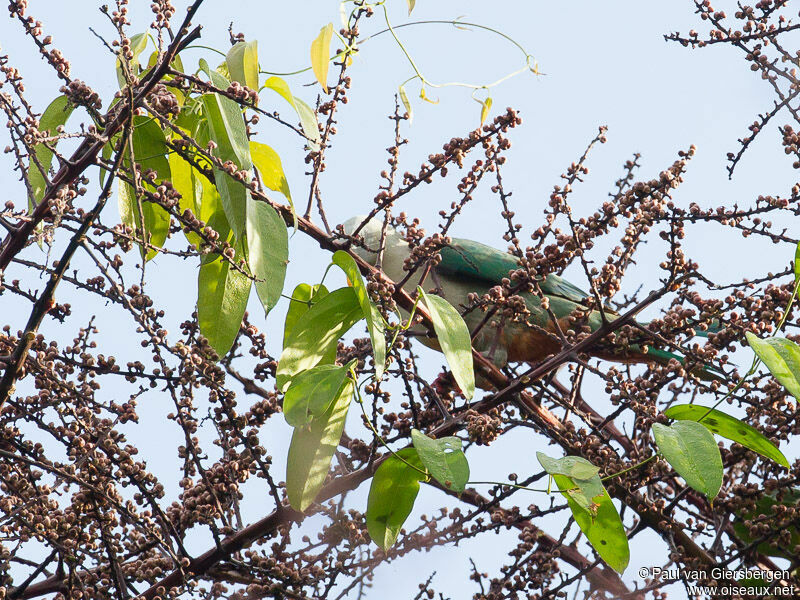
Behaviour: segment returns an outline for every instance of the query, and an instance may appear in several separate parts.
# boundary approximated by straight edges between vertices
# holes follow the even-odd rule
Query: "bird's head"
[[[383,245],[383,251],[382,270],[394,281],[400,281],[405,275],[403,265],[410,252],[407,242],[403,238],[393,227],[387,225]],[[383,227],[383,219],[375,216],[358,231],[358,235],[363,241],[364,246],[353,245],[353,252],[372,265],[376,264],[381,243]],[[350,218],[342,224],[345,234],[352,235],[358,227],[367,217],[366,215],[359,215]]]

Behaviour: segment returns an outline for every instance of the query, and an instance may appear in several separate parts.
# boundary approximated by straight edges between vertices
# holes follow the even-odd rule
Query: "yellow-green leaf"
[[[598,474],[599,468],[584,458],[573,456],[566,456],[559,459],[552,458],[541,452],[537,452],[537,459],[548,474],[552,476],[557,475],[564,475],[574,484],[568,488],[560,487],[561,491],[570,497],[583,509],[590,513],[592,517],[596,516],[599,505],[597,499],[606,491]]]
[[[245,85],[251,89],[257,91],[259,87],[258,82],[259,74],[257,41],[239,42],[231,47],[226,56],[226,61],[231,79]]]
[[[328,93],[327,79],[330,53],[330,47],[333,31],[333,24],[329,23],[321,29],[318,35],[311,44],[310,52],[312,68],[317,80],[321,85],[326,94]]]
[[[314,110],[306,103],[299,98],[292,95],[291,91],[286,81],[279,77],[275,76],[271,76],[264,84],[264,88],[273,90],[286,100],[296,112],[300,119],[303,132],[309,144],[309,148],[314,151],[319,149],[320,136],[318,122]]]
[[[462,449],[461,440],[457,437],[451,436],[433,439],[416,429],[412,429],[411,433],[413,445],[417,452],[420,460],[429,474],[444,487],[457,493],[463,492],[469,479],[470,471],[467,459]]]
[[[723,479],[723,467],[719,449],[712,433],[698,422],[686,420],[677,420],[670,427],[659,423],[653,424],[652,431],[659,450],[667,461],[690,487],[704,494],[711,502],[718,495]]]
[[[241,108],[235,101],[215,93],[208,93],[202,95],[204,111],[208,123],[210,138],[218,145],[214,153],[222,162],[231,161],[241,170],[249,172],[252,167],[248,140]],[[215,182],[220,194],[225,213],[237,237],[241,238],[245,231],[247,219],[247,213],[250,196],[244,184],[234,179],[226,172],[220,169],[214,169]],[[222,75],[209,69],[206,61],[201,61],[201,66],[208,74],[215,86],[221,89],[227,89],[229,82]]]
[[[408,116],[409,126],[413,120],[413,109],[411,105],[405,89],[404,85],[400,85],[398,90],[401,101],[403,105]]]
[[[363,278],[355,261],[348,253],[340,250],[334,253],[332,262],[341,268],[346,275],[350,285],[356,293],[363,315],[366,320],[372,345],[375,365],[375,377],[378,381],[383,375],[385,369],[386,351],[386,345],[382,318],[380,313],[370,300]]]
[[[456,382],[467,399],[471,399],[475,390],[474,369],[471,351],[471,340],[469,330],[463,319],[456,309],[444,299],[438,296],[426,294],[421,288],[417,288],[431,317],[438,340]]]
[[[230,349],[240,328],[247,304],[251,285],[251,280],[237,269],[231,267],[230,262],[217,255],[217,258],[201,265],[198,278],[198,295],[197,308],[200,331],[207,339],[219,357],[223,357]]]
[[[756,354],[764,363],[772,374],[787,390],[796,400],[800,400],[800,350],[800,346],[788,339],[775,337],[762,340],[750,332],[746,332],[746,338],[749,344]]]
[[[352,288],[346,287],[335,290],[321,299],[300,317],[290,331],[287,342],[280,357],[276,377],[278,388],[284,392],[293,378],[301,372],[315,366],[335,351],[339,338],[347,332],[363,315],[356,293]]]
[[[415,448],[405,448],[385,460],[377,469],[372,479],[369,493],[366,517],[368,531],[373,541],[386,552],[394,543],[405,521],[411,512],[420,487],[419,482],[426,479],[423,467]]]
[[[281,159],[277,152],[267,145],[259,142],[251,141],[250,146],[251,158],[258,172],[260,179],[264,186],[274,191],[281,193],[288,200],[294,215],[294,206],[288,182],[283,169]]]
[[[29,165],[28,178],[34,198],[29,198],[29,206],[31,210],[39,203],[45,194],[48,172],[52,163],[53,153],[47,145],[43,143],[36,145],[35,150],[36,162],[32,158]],[[65,96],[59,96],[50,103],[39,120],[39,129],[42,133],[46,133],[50,136],[56,136],[58,127],[64,125],[75,108]],[[55,147],[58,140],[53,140],[48,146]]]
[[[405,0],[407,1],[408,9],[408,13],[410,16],[412,12],[415,7],[416,1],[417,0]]]
[[[669,418],[695,421],[700,423],[712,432],[742,445],[788,468],[789,462],[780,450],[761,433],[757,429],[742,421],[721,411],[696,404],[671,405],[664,413]]]
[[[273,207],[263,201],[250,199],[247,214],[246,232],[248,253],[248,262],[255,278],[255,288],[266,314],[272,309],[281,297],[288,263],[288,234],[286,224]]]
[[[295,428],[290,445],[287,463],[286,488],[290,505],[296,510],[303,512],[312,504],[319,492],[329,471],[331,460],[341,438],[354,389],[354,383],[349,378],[342,387],[338,395],[327,411],[309,424]]]
[[[139,58],[140,54],[145,50],[149,37],[148,33],[144,32],[130,36],[130,48],[133,55],[129,62],[132,71],[129,75],[138,76],[141,68]],[[116,60],[116,73],[120,89],[124,88],[127,84],[126,78],[119,57]]]
[[[162,207],[141,197],[137,198],[134,187],[120,179],[118,200],[121,221],[132,228],[137,238],[145,239],[151,246],[162,247],[169,231],[170,216]],[[140,167],[141,174],[149,170],[156,171],[156,180],[171,180],[171,169],[167,155],[169,151],[163,131],[156,120],[143,116],[135,116],[132,137],[134,160]],[[124,164],[127,171],[131,173],[130,147],[126,142]],[[142,255],[148,261],[156,255],[157,250],[151,248],[145,253],[143,245],[140,249]],[[154,187],[147,183],[141,183],[147,190],[154,191]]]
[[[625,530],[618,512],[606,490],[599,496],[595,498],[597,505],[596,515],[592,515],[581,507],[571,495],[566,491],[573,487],[571,480],[567,476],[555,474],[553,478],[567,500],[575,521],[586,536],[589,542],[601,558],[611,567],[619,573],[624,572],[630,560],[630,553],[628,541]]]
[[[481,102],[481,115],[480,122],[482,126],[484,124],[488,115],[492,105],[492,97],[488,97]]]
[[[294,290],[290,298],[290,302],[285,320],[283,343],[284,348],[288,343],[289,335],[299,319],[304,314],[310,309],[312,305],[330,293],[324,285],[320,284],[312,286],[305,283],[300,283]],[[331,360],[326,362],[333,362],[335,355]]]
[[[331,404],[337,397],[347,378],[348,373],[357,360],[353,359],[349,364],[343,366],[328,364],[316,366],[299,374],[294,380],[285,394],[283,404],[283,412],[286,422],[293,427],[303,426],[311,422],[316,418],[328,411]]]

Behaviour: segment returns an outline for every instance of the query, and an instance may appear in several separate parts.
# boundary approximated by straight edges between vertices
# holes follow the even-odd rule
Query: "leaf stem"
[[[602,477],[600,481],[606,481],[617,477],[639,468],[640,467],[650,461],[656,458],[657,454],[654,454],[649,457],[621,471]]]

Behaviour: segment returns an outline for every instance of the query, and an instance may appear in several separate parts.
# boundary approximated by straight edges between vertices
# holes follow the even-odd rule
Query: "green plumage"
[[[499,316],[492,318],[495,323],[485,323],[486,312],[479,310],[468,310],[470,293],[485,294],[520,266],[515,256],[480,243],[464,239],[452,239],[451,243],[440,250],[441,260],[424,283],[425,289],[438,288],[441,295],[462,312],[465,322],[472,333],[478,330],[473,339],[473,346],[500,367],[509,362],[536,362],[559,350],[560,344],[555,334],[557,330],[550,313],[542,307],[540,298],[535,294],[524,292],[520,294],[530,312],[527,322],[509,321],[502,322]],[[541,280],[538,285],[548,300],[550,312],[558,319],[563,331],[569,327],[567,317],[587,309],[583,301],[589,297],[588,293],[561,277],[551,274]],[[663,350],[650,348],[646,354],[636,344],[624,348],[614,348],[606,344],[599,346],[592,354],[608,360],[627,362],[651,362],[666,363],[673,359],[683,361],[682,356]],[[408,273],[403,269],[405,259],[411,254],[408,245],[396,231],[389,227],[384,244],[382,268],[393,281],[401,281]],[[380,243],[381,223],[371,222],[360,232],[368,248],[377,249]],[[603,320],[599,311],[595,310],[586,316],[585,323],[594,331],[601,327]],[[376,252],[359,247],[356,252],[374,265],[377,259]],[[344,224],[345,231],[353,231],[363,218],[355,217]],[[716,374],[704,368],[698,375],[705,378],[717,378]],[[419,280],[413,277],[405,286],[412,292]],[[619,315],[606,307],[606,317],[611,321]],[[436,347],[435,341],[423,339],[424,343]]]

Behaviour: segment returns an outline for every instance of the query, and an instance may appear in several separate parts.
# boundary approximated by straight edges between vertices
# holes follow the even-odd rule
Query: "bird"
[[[602,311],[587,307],[590,294],[557,274],[549,274],[539,280],[539,287],[549,305],[550,313],[542,304],[541,297],[529,291],[519,291],[528,313],[526,320],[503,319],[501,315],[487,316],[487,311],[474,308],[475,293],[479,299],[501,284],[510,273],[520,268],[516,256],[476,241],[457,238],[447,238],[447,242],[439,249],[440,261],[433,261],[423,286],[426,292],[432,290],[458,309],[472,335],[472,346],[500,369],[511,363],[537,363],[562,349],[559,328],[562,333],[577,326],[569,317],[584,314],[581,324],[594,331],[601,327],[605,319],[610,322],[620,315],[606,305]],[[605,342],[589,349],[590,356],[615,362],[634,364],[665,364],[674,359],[683,364],[683,356],[663,349],[631,343],[626,346]],[[412,252],[407,240],[395,229],[387,224],[380,265],[383,272],[395,283],[403,281],[409,273],[403,268]],[[352,251],[373,266],[377,266],[384,224],[381,219],[371,218],[358,232]],[[351,236],[365,220],[367,216],[355,216],[342,223],[343,234]],[[702,366],[692,371],[702,379],[720,379],[713,368]],[[402,287],[408,292],[413,292],[421,275],[426,269],[424,264]],[[436,339],[426,335],[418,335],[420,342],[441,352]],[[486,381],[479,387],[488,388]],[[556,317],[558,327],[551,315]]]

